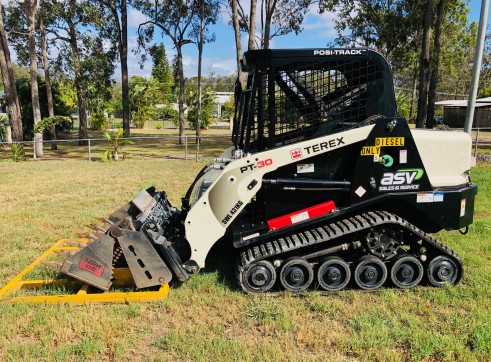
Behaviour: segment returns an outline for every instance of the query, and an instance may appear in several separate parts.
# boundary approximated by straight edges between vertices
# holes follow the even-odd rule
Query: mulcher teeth
[[[110,226],[106,227],[105,227],[106,225],[87,224],[85,224],[85,225],[85,226],[95,231],[96,231],[100,232],[105,233],[109,230]]]
[[[53,269],[56,270],[60,271],[62,267],[63,263],[64,262],[57,262],[53,261],[41,260],[40,263]]]
[[[106,217],[96,217],[94,218],[100,222],[105,223],[106,223],[112,226],[113,224],[114,226],[114,222],[113,222]]]
[[[77,251],[71,250],[54,250],[54,254],[55,252],[56,254],[66,258],[69,258],[74,255]]]
[[[66,241],[66,244],[70,246],[77,247],[81,249],[85,248],[88,244],[79,242],[74,240],[70,240]]]

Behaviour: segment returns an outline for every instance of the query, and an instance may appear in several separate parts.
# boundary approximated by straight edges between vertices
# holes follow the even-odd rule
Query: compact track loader
[[[309,49],[305,50],[257,50],[244,53],[243,68],[248,74],[247,87],[236,86],[236,110],[231,147],[201,170],[183,199],[180,211],[169,204],[165,193],[150,189],[142,191],[135,199],[108,217],[91,236],[93,241],[58,266],[62,272],[103,290],[111,287],[113,267],[128,266],[139,289],[168,283],[173,277],[184,282],[204,267],[208,252],[218,240],[224,237],[232,243],[237,255],[236,270],[238,283],[245,292],[265,292],[275,290],[301,291],[312,287],[334,292],[348,287],[370,290],[385,286],[411,288],[422,283],[438,287],[459,282],[463,274],[462,262],[457,254],[428,234],[443,230],[465,230],[473,220],[474,199],[478,188],[470,180],[471,156],[471,139],[466,133],[432,130],[410,129],[405,119],[397,117],[392,75],[386,60],[378,53],[364,49]]]

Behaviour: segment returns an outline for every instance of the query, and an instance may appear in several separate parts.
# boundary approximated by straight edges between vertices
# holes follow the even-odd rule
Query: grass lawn
[[[438,238],[462,256],[466,268],[462,284],[444,289],[422,288],[406,291],[387,289],[374,292],[347,291],[325,297],[313,292],[298,297],[287,294],[277,296],[245,295],[238,290],[232,275],[233,256],[228,252],[212,254],[207,268],[184,285],[172,285],[168,299],[164,302],[103,305],[68,305],[0,304],[0,361],[284,361],[320,360],[325,361],[420,361],[490,361],[491,355],[491,164],[482,164],[472,170],[473,179],[480,187],[476,205],[475,221],[466,237],[457,232],[441,232]],[[0,162],[0,216],[2,223],[0,234],[0,286],[4,285],[59,238],[72,237],[96,216],[104,216],[134,197],[141,189],[152,185],[167,191],[173,204],[179,207],[181,198],[203,164],[171,158],[155,157],[130,157],[124,162],[93,162],[68,158],[56,160],[18,163]],[[211,155],[214,145],[210,144]]]

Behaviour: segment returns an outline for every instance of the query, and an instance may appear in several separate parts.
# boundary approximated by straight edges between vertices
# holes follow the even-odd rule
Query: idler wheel
[[[406,289],[411,288],[419,284],[424,274],[424,269],[422,264],[416,257],[409,255],[400,255],[394,263],[391,269],[391,275],[390,273],[391,280],[395,286],[399,288]]]
[[[383,285],[387,277],[387,270],[386,266],[384,262],[378,258],[372,255],[366,255],[358,259],[356,267],[354,271],[354,278],[355,282],[361,289],[368,290],[373,290]]]
[[[320,266],[317,273],[317,280],[320,287],[325,290],[330,291],[338,291],[342,289],[347,285],[349,281],[351,276],[351,272],[348,264],[344,260],[339,257],[332,256],[325,259],[325,260]]]
[[[440,255],[431,260],[429,264],[428,263],[427,274],[428,280],[430,284],[436,287],[442,287],[449,284],[455,284],[459,276],[459,268],[455,262],[450,258]]]
[[[286,261],[281,270],[279,275],[280,281],[285,290],[290,291],[298,292],[307,289],[312,282],[314,277],[314,273],[313,269],[309,263],[305,259],[299,258],[294,258]]]
[[[265,292],[269,290],[274,286],[276,279],[276,272],[272,262],[262,260],[251,264],[246,267],[242,275],[242,283],[243,287],[246,291],[257,292]]]

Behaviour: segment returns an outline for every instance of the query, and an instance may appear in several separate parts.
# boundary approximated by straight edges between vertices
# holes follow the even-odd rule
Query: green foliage
[[[108,127],[108,120],[103,113],[99,112],[99,113],[92,114],[89,120],[90,125],[91,129],[96,131],[101,130]]]
[[[207,129],[212,121],[212,116],[215,105],[214,101],[215,97],[215,93],[211,92],[209,88],[208,88],[203,92],[201,101],[202,105],[201,116],[201,120],[199,123],[198,116],[198,97],[197,92],[191,92],[188,97],[189,108],[188,109],[188,115],[187,115],[190,127],[195,130],[198,128],[198,122],[200,129]]]
[[[73,127],[73,121],[70,117],[64,116],[56,116],[52,117],[46,117],[44,118],[34,126],[34,133],[44,133],[47,129],[53,125],[58,126],[61,128],[65,129],[69,129]]]
[[[129,81],[129,105],[133,124],[138,128],[143,128],[148,120],[149,120],[153,117],[155,110],[155,104],[158,98],[159,90],[158,82],[152,77],[149,79],[133,75]]]
[[[173,121],[175,125],[179,125],[179,115],[178,111],[170,107],[165,106],[160,108],[156,108],[153,113],[153,118],[155,121],[160,120],[169,120]]]
[[[109,149],[104,151],[101,157],[102,161],[110,161],[112,160],[117,161],[120,159],[119,154],[123,146],[128,144],[132,144],[132,142],[126,139],[121,139],[124,133],[124,129],[118,129],[118,131],[113,134],[106,130],[104,133],[104,137],[106,138],[110,145]],[[126,153],[123,153],[123,161],[126,157]]]
[[[159,90],[156,101],[159,103],[168,104],[176,101],[176,95],[173,90],[174,86],[174,80],[172,74],[172,69],[168,61],[164,44],[162,42],[161,44],[152,46],[149,51],[153,61],[153,65],[151,75],[158,83]]]
[[[410,106],[411,99],[410,98],[407,94],[401,91],[396,91],[395,98],[396,98],[397,112],[398,116],[401,117],[406,118],[404,119],[409,120]]]
[[[21,162],[25,160],[25,153],[23,145],[18,143],[13,143],[11,146],[11,153],[10,160],[14,161],[15,162]]]
[[[23,122],[24,138],[27,140],[32,139],[34,132],[33,115],[32,110],[31,89],[29,79],[20,79],[16,84],[21,110],[21,114]],[[52,84],[52,90],[54,107],[54,111],[57,116],[70,116],[76,104],[76,97],[73,93],[70,83],[66,82],[57,83]],[[46,96],[46,85],[43,79],[38,79],[39,93],[40,96],[41,114],[42,119],[49,117],[48,107],[47,107]],[[71,128],[71,123],[61,122],[57,127],[58,130],[65,130]]]
[[[232,96],[230,100],[224,103],[223,107],[222,116],[224,118],[231,118],[234,116],[235,108],[235,100],[233,96]]]

